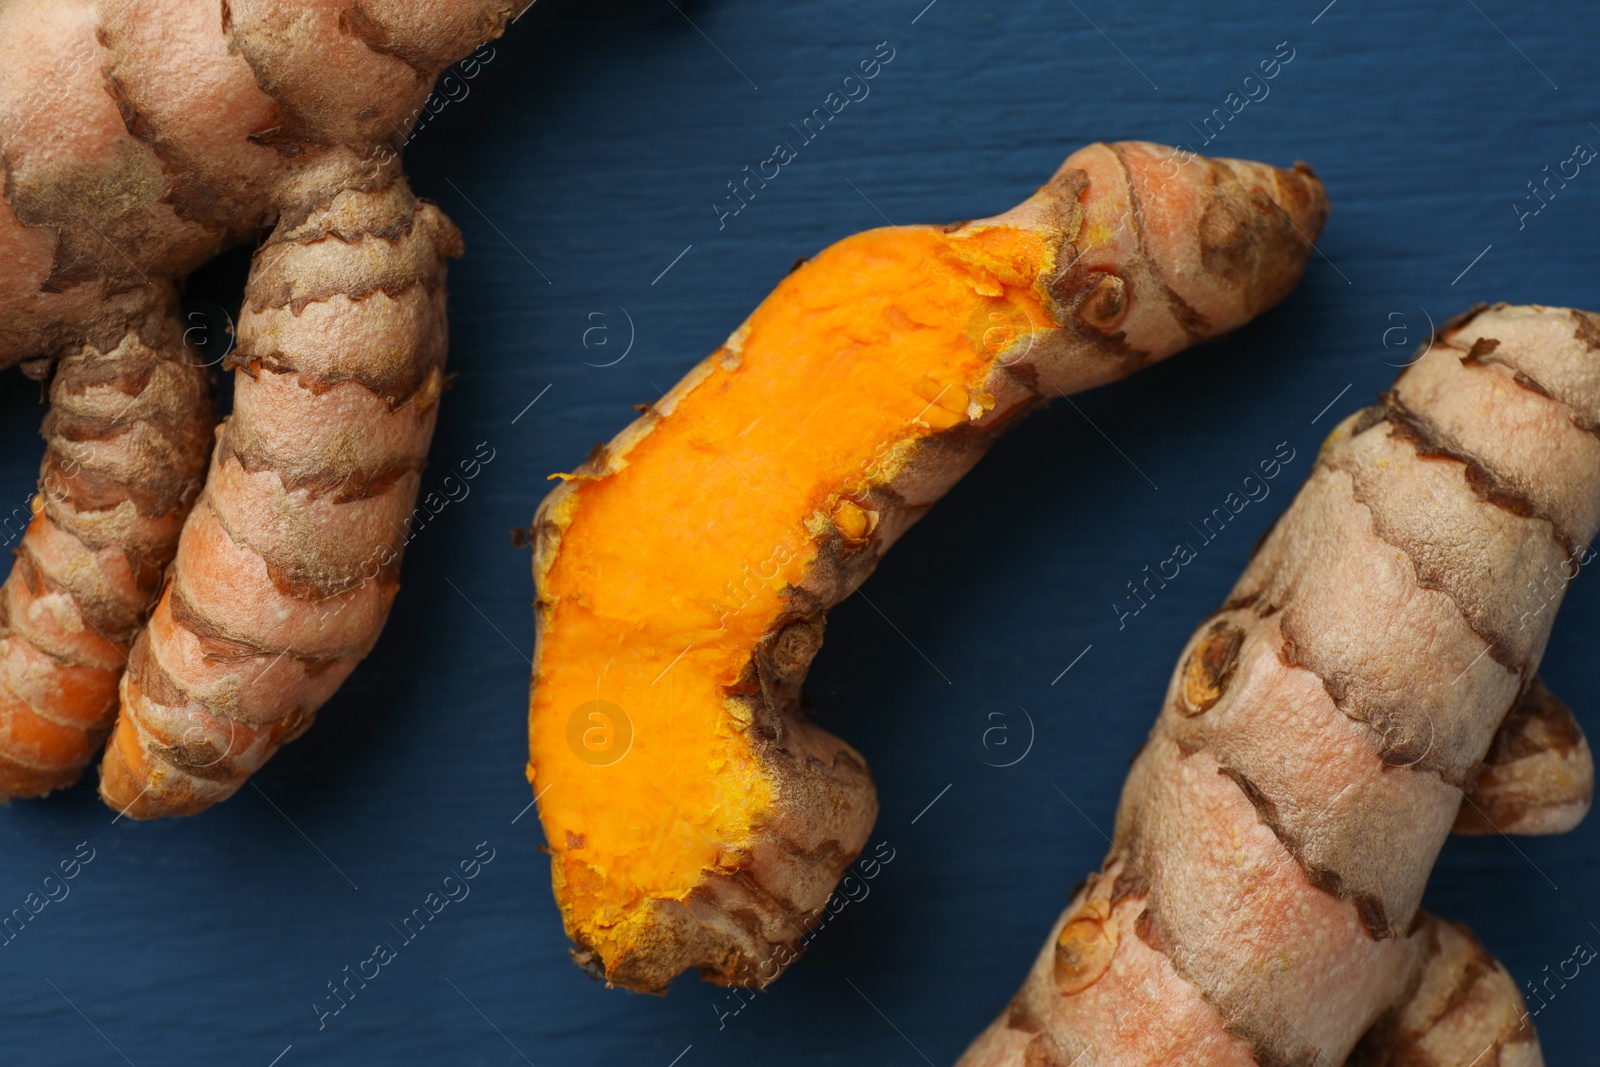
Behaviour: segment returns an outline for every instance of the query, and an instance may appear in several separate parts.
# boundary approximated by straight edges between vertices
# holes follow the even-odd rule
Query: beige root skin
[[[308,728],[316,711],[371,648],[397,591],[399,565],[442,390],[445,341],[444,261],[460,252],[459,234],[442,214],[397,182],[381,193],[347,191],[294,226],[283,225],[257,254],[240,323],[234,412],[222,426],[203,496],[184,529],[170,581],[137,644],[123,686],[123,708],[101,767],[101,794],[108,805],[135,818],[192,814],[229,796],[282,745]]]
[[[117,314],[123,291],[153,278],[179,279],[226,248],[265,233],[284,211],[301,210],[354,183],[381,188],[399,173],[399,150],[438,73],[499,33],[524,4],[521,0],[442,0],[419,6],[391,0],[288,2],[269,0],[58,0],[49,4],[0,4],[0,143],[0,166],[7,180],[0,206],[0,369],[21,363],[42,378],[62,351],[96,332]]]
[[[157,283],[140,292],[145,311],[103,350],[90,343],[62,358],[50,387],[51,410],[43,429],[48,445],[41,471],[35,518],[17,550],[17,561],[0,594],[0,796],[37,796],[72,784],[103,741],[116,711],[116,681],[175,550],[182,523],[200,489],[213,418],[209,374],[183,343],[172,290]]]
[[[1345,1063],[1350,1067],[1468,1067],[1483,1063],[1495,1067],[1537,1067],[1543,1062],[1538,1040],[1513,978],[1465,928],[1420,912],[1417,939],[1422,962],[1411,992],[1364,1035]]]
[[[1578,826],[1589,810],[1594,792],[1594,765],[1590,747],[1570,708],[1535,678],[1508,715],[1455,821],[1454,833],[1470,835],[1495,834],[1543,835],[1564,833]]]
[[[138,818],[194,811],[227,794],[280,744],[296,735],[375,639],[396,586],[397,537],[379,524],[408,514],[431,428],[444,352],[443,260],[459,252],[459,237],[435,207],[415,202],[402,176],[398,154],[439,73],[500,32],[526,0],[310,0],[57,0],[0,5],[0,9],[0,364],[42,379],[55,371],[53,423],[108,457],[148,445],[139,434],[167,434],[163,477],[185,490],[153,499],[148,471],[46,462],[41,497],[71,500],[71,522],[53,502],[35,526],[5,594],[10,611],[0,635],[0,794],[32,795],[70,783],[108,729],[107,700],[131,655],[125,710],[103,784],[106,801]],[[104,376],[104,359],[135,328],[148,345],[151,293],[170,304],[184,277],[218,252],[270,232],[275,261],[258,259],[240,339],[251,350],[237,381],[236,412],[214,463],[204,511],[184,528],[212,440],[206,373],[190,367],[190,396],[101,448],[79,407],[84,365]],[[131,649],[183,527],[187,533],[160,614],[162,636]],[[121,529],[127,560],[85,530],[126,522],[131,507],[141,528]],[[139,351],[118,349],[136,374]],[[173,330],[167,364],[183,348]],[[73,451],[52,437],[52,457]]]
[[[1582,557],[1600,519],[1600,322],[1583,311],[1496,306],[1448,324],[1376,407],[1347,419],[1331,434],[1305,487],[1260,547],[1225,606],[1201,626],[1180,658],[1160,719],[1128,776],[1108,865],[1064,916],[1011,1009],[968,1051],[965,1066],[1047,1063],[1135,1066],[1176,1062],[1251,1065],[1372,1064],[1539,1064],[1541,1055],[1515,984],[1467,935],[1418,911],[1427,876],[1451,828],[1475,833],[1479,817],[1524,833],[1562,830],[1582,815],[1593,787],[1588,749],[1570,716],[1534,677],[1564,585],[1537,580]],[[1153,999],[1149,1032],[1130,1032],[1123,1023]]]

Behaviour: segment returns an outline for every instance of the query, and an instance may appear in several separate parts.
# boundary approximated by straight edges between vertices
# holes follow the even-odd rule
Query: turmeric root
[[[1083,148],[1038,193],[1002,216],[944,227],[893,227],[850,236],[794,270],[724,344],[546,497],[534,519],[537,643],[530,706],[530,781],[539,800],[557,900],[579,964],[611,983],[657,992],[690,966],[719,984],[765,986],[792,958],[803,927],[862,848],[877,811],[863,758],[799,713],[800,683],[822,642],[825,613],[869,576],[883,552],[1023,414],[1053,396],[1094,387],[1238,326],[1283,298],[1298,280],[1328,207],[1310,170],[1183,156],[1157,145],[1125,143]]]
[[[100,792],[108,804],[136,818],[194,813],[230,795],[280,747],[299,735],[376,640],[398,587],[398,568],[442,389],[445,337],[444,260],[459,253],[459,234],[436,208],[417,202],[399,177],[381,192],[346,190],[297,221],[284,221],[257,253],[241,318],[233,415],[221,426],[204,492],[183,530],[170,580],[137,643],[122,683],[122,708],[101,766]]]
[[[442,260],[459,252],[459,237],[437,209],[411,196],[397,155],[440,72],[500,31],[519,5],[512,0],[324,0],[294,4],[273,0],[65,0],[47,4],[0,4],[0,142],[0,362],[44,379],[55,369],[42,509],[6,590],[0,629],[0,792],[29,795],[70,783],[110,727],[108,693],[130,656],[122,709],[101,776],[104,799],[133,818],[193,812],[220,798],[301,729],[376,638],[395,590],[400,538],[386,523],[410,512],[434,416],[445,349]],[[238,351],[234,415],[219,436],[204,501],[177,538],[203,473],[213,415],[200,369],[182,367],[182,344],[167,320],[180,279],[221,250],[272,231],[252,273]],[[129,650],[176,550],[171,586],[161,596],[156,631]]]
[[[1576,827],[1591,807],[1594,789],[1594,766],[1590,748],[1571,710],[1536,677],[1505,719],[1455,820],[1454,833],[1473,835],[1499,833],[1533,835],[1564,833]]]
[[[181,524],[200,488],[213,420],[209,374],[183,345],[171,287],[154,284],[143,292],[151,306],[119,336],[92,340],[60,360],[50,387],[52,409],[43,429],[48,442],[33,519],[17,551],[16,563],[0,592],[0,792],[7,796],[38,796],[73,783],[104,741],[117,708],[117,685],[131,647],[176,547]]]
[[[1162,714],[1127,779],[1108,861],[1063,915],[1012,1005],[966,1053],[965,1067],[1031,1063],[1136,1064],[1540,1064],[1537,1040],[1514,982],[1463,932],[1418,911],[1427,877],[1450,829],[1548,832],[1573,825],[1592,794],[1592,761],[1574,721],[1534,677],[1564,585],[1549,586],[1540,576],[1572,572],[1600,522],[1600,363],[1600,317],[1566,309],[1496,306],[1448,324],[1377,406],[1345,419],[1328,438],[1307,485],[1261,545],[1227,602],[1191,638],[1170,685]]]

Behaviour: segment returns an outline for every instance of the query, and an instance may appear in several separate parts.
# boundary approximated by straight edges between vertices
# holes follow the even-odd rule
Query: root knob
[[[1061,995],[1073,995],[1087,988],[1100,978],[1110,966],[1118,941],[1114,927],[1108,929],[1109,905],[1105,900],[1092,900],[1085,903],[1076,915],[1064,925],[1056,943],[1054,977],[1057,990]]]
[[[1179,710],[1188,717],[1205,713],[1220,700],[1233,676],[1244,635],[1241,629],[1228,622],[1218,622],[1191,652],[1183,670],[1183,680],[1178,703]]]
[[[1077,312],[1078,317],[1083,323],[1100,332],[1108,332],[1116,328],[1126,314],[1128,302],[1125,282],[1119,276],[1107,273],[1099,276],[1086,293]]]

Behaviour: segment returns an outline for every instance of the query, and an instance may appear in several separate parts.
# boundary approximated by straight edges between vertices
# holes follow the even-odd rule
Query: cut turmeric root
[[[1593,787],[1592,757],[1568,711],[1534,678],[1564,587],[1541,576],[1575,573],[1600,520],[1600,378],[1600,317],[1566,309],[1497,306],[1448,324],[1377,406],[1349,417],[1331,433],[1306,486],[1263,543],[1223,607],[1200,627],[1179,662],[1160,719],[1131,769],[1106,865],[1063,916],[1009,1009],[966,1053],[965,1067],[1084,1062],[1119,1065],[1195,1064],[1534,1065],[1543,1061],[1516,984],[1467,934],[1418,911],[1430,869],[1450,831],[1559,832],[1587,811]]]
[[[945,227],[894,227],[850,236],[796,269],[724,344],[546,498],[534,519],[537,643],[530,709],[530,775],[550,849],[555,892],[578,963],[611,983],[657,992],[690,966],[717,983],[760,986],[774,979],[870,831],[877,805],[862,757],[799,714],[799,685],[822,642],[825,612],[867,578],[886,549],[1024,413],[1051,397],[1097,386],[1243,323],[1284,297],[1299,278],[1328,206],[1310,170],[1189,157],[1152,144],[1127,143],[1086,147],[1025,203],[999,217]]]

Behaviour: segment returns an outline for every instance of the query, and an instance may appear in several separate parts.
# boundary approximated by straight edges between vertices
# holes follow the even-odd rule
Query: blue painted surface
[[[216,1063],[621,1064],[949,1063],[1009,997],[1074,882],[1098,864],[1128,760],[1149,727],[1182,640],[1229,589],[1253,542],[1303,478],[1322,434],[1387,383],[1433,321],[1489,298],[1597,307],[1600,177],[1590,166],[1522,227],[1511,205],[1583,140],[1600,145],[1592,6],[1445,0],[1401,5],[1245,0],[1177,4],[936,1],[825,2],[791,5],[545,2],[510,30],[491,61],[408,149],[415,184],[459,221],[470,251],[452,270],[453,385],[442,411],[430,480],[487,446],[496,458],[410,546],[404,589],[384,639],[311,730],[224,807],[188,821],[116,826],[89,787],[0,812],[0,909],[10,910],[85,841],[95,857],[0,956],[0,1062],[21,1064]],[[1318,168],[1336,205],[1317,258],[1288,304],[1232,337],[1031,419],[897,547],[866,590],[894,627],[857,597],[836,611],[809,685],[820,718],[869,757],[883,801],[877,832],[896,858],[786,977],[718,1029],[719,990],[685,978],[662,1000],[603,990],[568,964],[535,821],[522,775],[531,578],[507,531],[527,522],[549,471],[569,468],[726,335],[799,257],[867,226],[987,215],[1025,197],[1074,147],[1097,138],[1181,140],[1285,40],[1295,58],[1206,150]],[[1600,944],[1600,827],[1593,821],[1562,840],[1452,840],[1439,864],[1427,905],[1473,926],[1520,980],[1557,966],[1580,940]],[[1297,453],[1263,504],[1252,505],[1121,632],[1110,603],[1282,441]],[[895,58],[764,191],[720,228],[714,204],[883,40]],[[326,984],[363,960],[482,841],[494,853],[469,888],[319,1032]],[[1600,681],[1586,652],[1600,633],[1600,592],[1588,578],[1573,587],[1546,659],[1546,675],[1593,733],[1600,725]],[[11,374],[0,383],[0,501],[25,500],[38,456],[36,387]],[[1593,1008],[1600,978],[1586,969],[1537,1019],[1552,1064],[1594,1063]],[[1038,729],[1031,753],[1009,769],[1028,731],[1022,708]]]

